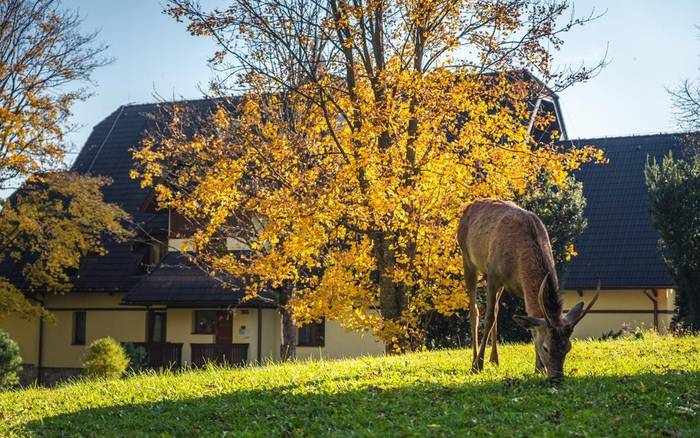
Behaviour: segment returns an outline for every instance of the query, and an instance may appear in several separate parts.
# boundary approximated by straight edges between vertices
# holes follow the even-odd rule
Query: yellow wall
[[[348,331],[341,327],[337,322],[330,320],[326,320],[325,327],[325,347],[297,347],[297,357],[301,359],[310,357],[330,359],[371,355],[376,356],[384,353],[384,344],[370,333],[363,333],[355,331]]]
[[[276,309],[263,309],[262,312],[263,316],[262,339],[262,359],[263,363],[270,360],[279,360],[280,356],[281,336],[281,322],[278,310]]]
[[[46,305],[51,311],[57,321],[44,324],[43,347],[43,358],[42,363],[43,367],[77,368],[81,366],[86,347],[94,340],[109,336],[120,342],[144,342],[146,335],[146,311],[142,308],[123,306],[119,304],[125,294],[87,293],[69,293],[65,295],[47,296]],[[64,308],[86,309],[86,345],[72,345],[73,319],[73,310],[60,310]],[[90,310],[92,309],[111,309],[109,310]]]
[[[214,343],[214,334],[196,334],[192,333],[193,329],[193,309],[167,309],[167,323],[166,342],[183,343],[182,354],[182,365],[184,366],[190,363],[191,355],[190,343]]]
[[[143,308],[123,306],[119,304],[125,294],[89,293],[70,293],[63,295],[50,295],[45,298],[46,307],[51,311],[54,321],[44,323],[42,367],[77,368],[81,365],[86,346],[80,345],[72,345],[73,321],[73,309],[87,309],[86,314],[86,345],[96,339],[109,336],[120,342],[144,342],[146,333],[146,314]],[[6,330],[19,344],[24,364],[38,366],[38,355],[39,325],[38,320],[25,321],[12,316],[0,321],[0,329]]]
[[[43,349],[43,367],[80,367],[86,346],[71,345],[72,333],[73,309],[87,309],[86,330],[86,344],[101,337],[110,336],[121,342],[144,342],[146,337],[146,312],[144,308],[123,306],[119,304],[124,294],[91,293],[71,293],[64,295],[47,297],[47,307],[51,309],[56,321],[44,324]],[[298,358],[320,357],[333,358],[383,354],[384,346],[372,334],[346,331],[336,322],[327,320],[324,347],[297,347]],[[624,327],[632,329],[641,326],[653,328],[653,313],[589,313],[576,328],[573,336],[578,338],[597,337],[610,331],[617,331]],[[172,308],[167,310],[167,342],[183,343],[182,364],[188,364],[191,356],[190,343],[214,343],[214,334],[204,335],[192,333],[193,309],[180,309]],[[7,331],[19,344],[24,365],[36,365],[38,360],[38,320],[28,321],[13,317],[8,317],[0,321],[0,329]],[[653,311],[653,304],[640,290],[603,290],[593,310],[630,310]],[[233,343],[249,343],[248,358],[251,363],[257,361],[258,309],[233,309]],[[281,326],[279,314],[276,309],[262,309],[262,361],[278,360],[281,341]],[[595,291],[587,290],[582,298],[574,291],[566,291],[563,296],[565,309],[569,309],[579,301],[589,302]],[[658,291],[659,310],[674,310],[674,293],[672,289]],[[669,325],[673,315],[659,313],[659,328],[663,333]]]
[[[261,323],[262,334],[261,351],[261,362],[279,359],[279,346],[281,342],[279,334],[279,319],[277,309],[234,309],[233,330],[233,343],[249,343],[248,360],[252,362],[257,361],[258,355],[258,319],[258,312],[261,311],[262,320]],[[245,327],[245,334],[240,333],[243,327]]]
[[[8,333],[9,335],[19,346],[23,364],[35,366],[37,364],[38,356],[39,323],[38,319],[26,320],[12,315],[0,320],[0,329]]]
[[[624,328],[633,329],[638,327],[653,328],[653,314],[648,312],[653,311],[653,302],[644,294],[642,289],[635,290],[607,290],[601,291],[600,296],[592,310],[575,328],[573,337],[580,338],[598,337],[611,331],[616,332]],[[580,301],[587,303],[592,299],[595,291],[591,290],[586,290],[581,298],[576,291],[567,291],[563,294],[564,304],[564,309],[567,310]],[[674,310],[674,291],[670,289],[659,289],[657,293],[658,307],[660,311]],[[659,331],[663,333],[668,329],[672,318],[672,314],[659,313],[658,317],[659,325]],[[645,313],[595,313],[594,310],[623,310],[642,311]]]
[[[300,359],[312,357],[335,358],[383,354],[385,346],[369,333],[363,335],[358,332],[347,331],[334,321],[326,321],[325,347],[297,347],[297,354]],[[167,342],[183,343],[182,360],[183,366],[191,361],[191,352],[190,343],[212,343],[216,340],[214,334],[192,334],[193,316],[194,309],[172,309],[167,310]],[[248,344],[248,360],[252,363],[257,361],[258,309],[233,309],[233,343],[239,343]],[[276,309],[262,309],[262,339],[261,358],[262,362],[279,359],[279,355],[281,340],[281,324],[279,314]]]
[[[182,358],[183,365],[189,364],[191,360],[191,343],[215,343],[215,336],[211,334],[192,334],[194,309],[172,309],[167,310],[167,342],[183,343]],[[258,309],[232,309],[233,316],[232,335],[234,343],[248,344],[248,361],[253,362],[257,361]],[[279,360],[280,333],[278,312],[274,309],[262,309],[262,348],[261,361]],[[241,333],[243,326],[245,330]]]

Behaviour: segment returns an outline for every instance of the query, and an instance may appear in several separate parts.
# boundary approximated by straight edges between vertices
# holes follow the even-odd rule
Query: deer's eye
[[[549,350],[547,346],[545,345],[543,345],[543,350],[547,353],[549,353]]]

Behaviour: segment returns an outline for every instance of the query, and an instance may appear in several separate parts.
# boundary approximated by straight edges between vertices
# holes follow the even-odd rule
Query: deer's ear
[[[570,325],[575,321],[577,321],[583,310],[584,304],[584,302],[579,302],[571,308],[564,318],[566,323]]]
[[[546,320],[542,318],[536,318],[527,316],[515,315],[513,317],[516,323],[517,323],[522,327],[529,330],[539,327],[542,327],[546,325]]]

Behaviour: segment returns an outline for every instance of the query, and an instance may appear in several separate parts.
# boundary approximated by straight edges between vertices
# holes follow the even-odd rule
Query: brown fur
[[[512,202],[489,199],[478,199],[463,210],[458,229],[457,238],[462,252],[466,285],[470,300],[470,318],[472,336],[473,368],[476,372],[482,369],[486,345],[490,334],[492,342],[491,361],[498,364],[497,341],[497,315],[499,298],[504,289],[523,297],[528,317],[516,317],[517,321],[532,332],[536,347],[536,369],[545,368],[550,377],[562,376],[564,358],[570,347],[569,339],[574,324],[580,320],[583,303],[577,305],[576,312],[572,309],[570,321],[563,316],[556,271],[548,234],[541,220],[533,213],[519,207]],[[485,334],[480,344],[478,341],[478,325],[479,313],[476,303],[476,282],[478,274],[484,274],[487,279],[487,300],[485,320]],[[542,289],[542,306],[539,301],[540,286]]]

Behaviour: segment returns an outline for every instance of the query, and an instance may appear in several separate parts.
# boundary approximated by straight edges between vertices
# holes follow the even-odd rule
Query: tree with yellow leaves
[[[478,197],[512,198],[544,171],[556,184],[565,184],[568,173],[598,154],[592,149],[562,149],[554,141],[535,143],[531,127],[543,129],[552,122],[551,113],[533,119],[530,104],[547,89],[523,71],[527,68],[559,88],[589,77],[595,69],[556,74],[551,71],[551,49],[561,46],[561,34],[593,18],[562,20],[567,1],[508,0],[444,1],[329,0],[325,1],[237,0],[224,10],[205,11],[193,0],[170,0],[166,11],[178,20],[188,20],[191,34],[213,37],[221,47],[211,61],[224,72],[224,80],[213,84],[214,91],[226,96],[240,91],[242,99],[222,100],[211,116],[195,116],[184,108],[172,107],[166,123],[135,154],[140,163],[135,173],[147,185],[154,185],[161,206],[172,208],[198,225],[192,239],[193,258],[219,277],[246,278],[249,297],[267,288],[280,292],[286,348],[293,348],[294,325],[328,317],[351,329],[372,330],[394,351],[410,349],[421,343],[417,315],[430,308],[448,314],[467,305],[454,231],[463,205]],[[223,239],[237,238],[250,249],[242,254],[222,250]]]
[[[78,267],[80,258],[90,252],[104,252],[102,239],[109,236],[122,240],[129,234],[122,224],[127,216],[119,207],[103,202],[101,188],[109,182],[102,178],[75,174],[65,171],[66,144],[63,136],[70,127],[68,121],[72,104],[89,96],[88,91],[78,84],[89,82],[92,71],[110,61],[102,56],[106,47],[93,43],[97,34],[83,34],[78,31],[80,15],[62,8],[59,0],[0,0],[0,191],[20,187],[12,196],[0,202],[0,261],[12,277],[0,277],[0,318],[10,313],[32,316],[43,314],[39,292],[64,292],[70,289],[69,271]]]

